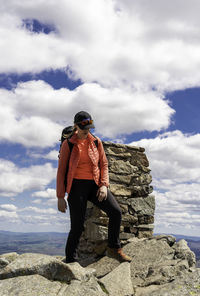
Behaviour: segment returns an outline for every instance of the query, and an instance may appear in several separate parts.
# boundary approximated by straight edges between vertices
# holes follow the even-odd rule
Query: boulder
[[[95,272],[95,270],[89,269],[85,269],[76,262],[74,263],[66,264],[52,256],[40,254],[30,253],[26,253],[19,256],[13,261],[5,267],[0,271],[0,279],[12,278],[13,277],[29,275],[38,274],[50,280],[58,280],[63,282],[70,283],[71,280],[76,279],[81,281],[89,279]]]
[[[84,295],[89,296],[105,296],[109,295],[105,292],[105,288],[103,286],[103,290],[102,288],[101,286],[94,277],[91,277],[88,281],[84,282],[76,281],[78,280],[73,280],[69,286],[65,289],[65,293],[62,295],[69,296],[67,295],[72,296],[70,295],[76,296],[80,296]]]
[[[100,281],[105,287],[109,294],[109,296],[123,296],[121,295],[132,296],[133,294],[133,286],[131,280],[130,263],[126,262],[121,264],[111,272],[102,278]]]
[[[191,272],[187,272],[183,273],[177,278],[173,281],[169,283],[159,286],[156,285],[150,286],[143,288],[136,288],[135,291],[136,291],[135,296],[185,296],[194,295],[199,296],[200,294],[200,269],[196,269],[195,271]]]
[[[16,252],[11,252],[13,253],[8,253],[0,255],[0,269],[4,267],[9,264],[9,263],[13,261],[19,256]]]
[[[42,296],[46,295],[50,296],[54,296],[59,294],[59,296],[65,295],[67,294],[59,293],[60,290],[64,288],[64,289],[68,286],[67,284],[63,284],[57,281],[53,282],[40,275],[36,274],[33,275],[30,275],[22,276],[6,279],[0,281],[0,296],[33,296]]]

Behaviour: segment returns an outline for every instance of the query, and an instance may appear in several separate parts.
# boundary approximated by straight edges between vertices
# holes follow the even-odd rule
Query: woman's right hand
[[[61,212],[65,213],[67,208],[67,204],[64,198],[58,198],[58,210]]]

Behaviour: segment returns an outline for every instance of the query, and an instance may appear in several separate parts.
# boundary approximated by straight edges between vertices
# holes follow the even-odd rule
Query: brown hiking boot
[[[117,259],[120,262],[131,262],[132,260],[132,258],[125,254],[123,252],[122,248],[112,248],[108,247],[107,250],[106,255],[109,257]]]

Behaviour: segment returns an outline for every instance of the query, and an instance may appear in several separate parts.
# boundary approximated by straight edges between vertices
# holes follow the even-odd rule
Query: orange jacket
[[[71,188],[74,175],[79,162],[80,154],[78,145],[77,140],[77,135],[75,134],[68,140],[74,144],[71,153],[69,147],[67,139],[63,142],[60,153],[60,157],[58,165],[57,176],[57,184],[56,189],[58,198],[65,198],[65,192],[70,193]],[[101,141],[97,136],[96,138],[89,133],[88,136],[89,143],[88,148],[88,154],[92,162],[93,166],[93,175],[95,183],[100,187],[104,185],[107,187],[109,186],[108,163],[103,146]],[[67,186],[65,189],[65,175],[68,162],[69,160],[69,164],[67,178]],[[98,142],[98,150],[94,142],[97,138]]]

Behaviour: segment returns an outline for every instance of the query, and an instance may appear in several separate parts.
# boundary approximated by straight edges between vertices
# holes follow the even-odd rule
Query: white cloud
[[[26,190],[32,190],[37,189],[43,190],[55,177],[56,172],[55,168],[53,168],[51,164],[47,163],[43,165],[38,165],[27,167],[21,168],[17,167],[14,163],[1,159],[0,166],[0,196],[13,196]]]
[[[199,0],[193,0],[184,3],[179,0],[170,1],[161,4],[160,0],[153,0],[150,4],[148,0],[125,1],[85,0],[87,1],[75,0],[71,1],[61,0],[58,5],[56,0],[52,0],[47,7],[46,0],[32,1],[21,0],[21,2],[9,0],[1,8],[2,12],[0,38],[4,41],[1,48],[1,56],[6,57],[1,60],[0,68],[4,71],[9,72],[13,71],[20,72],[35,72],[51,68],[62,68],[70,65],[75,72],[77,77],[81,77],[83,81],[88,82],[96,81],[108,87],[130,85],[137,87],[149,87],[154,86],[163,90],[178,89],[200,85],[200,76],[199,72],[200,56],[199,51],[200,47],[199,32],[198,28],[200,24],[198,12],[200,5]],[[36,19],[41,22],[53,25],[56,31],[49,34],[28,32],[22,25],[22,19]]]
[[[137,142],[133,142],[132,145],[138,145],[144,147],[149,158],[151,165],[152,173],[154,178],[158,180],[156,186],[163,189],[170,188],[173,184],[187,182],[199,182],[200,168],[200,157],[199,153],[200,141],[200,134],[191,135],[189,134],[184,134],[180,131],[176,130],[171,132],[164,133],[153,139],[144,139]]]
[[[57,211],[51,208],[47,208],[43,209],[35,207],[29,206],[30,207],[26,207],[19,210],[21,212],[25,212],[29,211],[37,213],[45,214],[49,215],[47,214],[51,214],[53,215],[57,213]],[[44,219],[48,219],[48,217],[44,218],[46,217],[43,216]]]
[[[56,139],[58,136],[62,127],[57,123],[52,121],[46,116],[41,117],[39,113],[33,111],[31,115],[26,111],[26,103],[23,104],[23,99],[19,94],[15,94],[11,91],[0,89],[0,101],[2,107],[0,111],[1,121],[1,126],[0,139],[22,144],[29,147],[32,146],[36,146],[43,147],[50,146],[56,143]],[[29,97],[28,93],[23,94],[26,98],[27,102],[29,101],[30,105],[34,111],[34,105],[38,102],[38,110],[39,108],[39,101],[41,101],[41,97],[39,93],[36,102],[32,101],[30,104],[31,95]],[[31,89],[29,89],[30,93],[31,93]]]
[[[45,191],[41,191],[35,192],[31,195],[34,197],[39,197],[47,199],[46,198],[56,199],[56,190],[51,188],[47,188]]]
[[[53,160],[58,160],[58,151],[57,150],[53,150],[48,153],[49,154],[44,155],[45,160],[46,159]]]
[[[1,204],[0,207],[1,208],[9,212],[16,212],[17,211],[17,207],[15,205],[9,204]]]
[[[18,221],[18,217],[19,218],[17,213],[15,212],[10,212],[2,210],[0,210],[0,221],[4,221],[4,222],[6,221],[13,222],[13,223]]]
[[[73,91],[65,89],[55,90],[48,84],[42,81],[31,81],[24,83],[19,83],[17,87],[11,91],[0,89],[0,95],[2,128],[0,132],[0,139],[20,143],[28,147],[33,146],[45,147],[55,145],[60,138],[62,129],[66,126],[73,124],[73,118],[76,113],[81,110],[88,110],[95,119],[96,133],[107,137],[114,138],[122,134],[129,134],[135,131],[148,130],[150,131],[163,129],[169,126],[171,117],[174,111],[168,104],[161,93],[153,91],[140,91],[128,89],[125,90],[117,88],[107,89],[95,83],[81,85]],[[45,156],[46,158],[55,159],[55,151]]]
[[[37,204],[41,204],[42,202],[42,200],[40,199],[36,199],[30,202],[33,202],[31,203]]]

